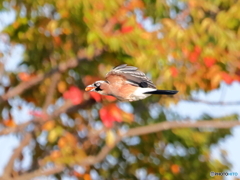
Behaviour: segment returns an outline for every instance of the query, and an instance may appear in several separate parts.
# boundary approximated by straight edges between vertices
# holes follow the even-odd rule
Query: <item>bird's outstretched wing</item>
[[[109,81],[117,75],[117,76],[121,76],[125,78],[127,82],[128,83],[135,86],[145,88],[152,88],[156,89],[156,87],[150,79],[148,79],[144,73],[138,70],[137,69],[139,68],[132,66],[128,66],[125,64],[121,65],[120,65],[114,68],[108,73],[106,75],[106,79]]]

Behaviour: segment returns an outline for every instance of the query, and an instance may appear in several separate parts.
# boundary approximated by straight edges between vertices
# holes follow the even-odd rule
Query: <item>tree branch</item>
[[[43,108],[43,112],[46,113],[47,108],[52,101],[56,88],[57,85],[59,80],[60,80],[61,74],[59,73],[54,74],[51,78],[51,83],[49,87],[48,93],[47,93],[45,101],[42,110]]]
[[[114,144],[110,147],[106,145],[103,147],[97,156],[90,156],[79,162],[79,165],[92,165],[102,161],[108,154],[122,139],[127,137],[136,136],[152,133],[158,132],[171,129],[182,128],[215,128],[224,129],[234,127],[240,125],[240,121],[234,120],[236,121],[223,121],[206,120],[202,121],[198,121],[194,122],[190,121],[181,121],[183,122],[175,121],[170,121],[153,124],[141,127],[139,127],[133,128],[126,132],[116,137]]]
[[[33,171],[29,173],[24,174],[18,177],[16,177],[13,179],[8,179],[11,180],[30,180],[36,177],[45,176],[47,176],[59,173],[63,171],[65,167],[63,166],[58,165],[60,166],[55,166],[55,167],[44,170],[45,169],[40,169]]]
[[[230,102],[224,102],[222,101],[214,102],[202,100],[200,99],[191,98],[189,99],[181,99],[184,101],[193,102],[204,103],[210,105],[240,105],[240,101]]]
[[[191,121],[187,120],[189,121],[171,121],[163,122],[155,124],[148,125],[143,127],[138,127],[130,129],[129,131],[125,133],[124,137],[137,136],[146,134],[153,133],[165,130],[180,128],[213,128],[224,129],[234,127],[240,125],[240,121],[234,120],[236,121],[221,121],[209,120],[205,120],[201,121],[201,120],[195,122]]]
[[[58,108],[50,115],[47,115],[46,113],[46,117],[43,122],[43,120],[42,118],[36,117],[33,119],[27,122],[20,124],[15,127],[4,128],[4,129],[0,131],[0,136],[18,132],[22,132],[29,124],[33,123],[37,123],[41,122],[44,123],[49,120],[53,120],[52,119],[57,117],[62,113],[68,113],[77,111],[79,109],[85,108],[90,106],[96,102],[92,99],[89,99],[78,105],[73,105],[71,101],[70,100],[65,102],[62,106]]]
[[[10,159],[5,167],[3,176],[1,177],[6,178],[7,178],[7,179],[11,177],[11,173],[13,169],[14,163],[15,160],[19,157],[21,153],[23,148],[28,144],[31,139],[31,135],[30,134],[26,134],[25,136],[18,147],[15,149]]]
[[[44,123],[49,120],[53,120],[52,119],[57,117],[62,113],[66,112],[67,110],[73,106],[71,102],[72,101],[66,101],[62,106],[58,108],[50,115],[47,115],[46,113],[46,119],[45,117],[43,121],[43,119],[44,118],[36,117],[29,121],[21,124],[15,127],[9,128],[4,128],[4,129],[0,131],[0,136],[2,135],[6,135],[11,133],[22,132],[23,132],[28,125],[32,123]]]
[[[4,128],[4,129],[0,131],[0,136],[3,135],[7,135],[7,134],[19,132],[24,130],[31,122],[32,121],[27,121],[29,122],[26,122],[16,126],[17,127],[8,128]]]
[[[61,73],[62,73],[69,69],[74,68],[77,66],[80,61],[86,60],[90,59],[87,55],[86,51],[83,49],[84,50],[80,50],[78,54],[78,58],[73,58],[67,61],[52,69],[48,72],[45,74],[40,74],[30,80],[26,82],[23,82],[11,89],[0,97],[0,103],[4,102],[5,101],[10,98],[15,97],[13,96],[19,95],[25,91],[33,86],[38,84],[42,81],[48,77],[49,77],[58,72]],[[92,56],[95,57],[100,56],[102,52],[101,50],[95,50],[95,54]]]
[[[102,161],[110,152],[118,143],[122,140],[123,136],[117,136],[114,142],[111,146],[111,147],[107,145],[104,146],[99,153],[95,156],[89,156],[86,158],[82,160],[77,164],[83,166],[93,165]]]
[[[114,142],[111,147],[105,145],[101,150],[96,156],[89,156],[83,160],[79,161],[78,165],[84,166],[93,165],[102,161],[110,152],[122,139],[127,137],[136,136],[152,133],[158,132],[171,129],[182,128],[217,128],[222,129],[229,128],[240,125],[240,121],[234,120],[236,121],[225,121],[205,120],[203,121],[198,121],[194,122],[190,121],[180,121],[182,122],[177,121],[163,122],[155,124],[148,125],[143,127],[139,127],[133,128],[126,132],[117,136]],[[56,166],[52,168],[45,170],[41,169],[30,172],[22,175],[18,177],[15,177],[14,180],[29,180],[35,177],[51,175],[58,173],[64,170],[64,166]]]

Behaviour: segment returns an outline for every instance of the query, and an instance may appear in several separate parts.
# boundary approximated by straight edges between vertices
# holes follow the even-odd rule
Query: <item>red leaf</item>
[[[71,100],[74,105],[80,104],[83,100],[83,92],[81,90],[74,86],[72,86],[68,89],[70,90],[65,91],[63,95],[63,98],[66,100]]]
[[[209,57],[205,57],[204,60],[204,62],[207,67],[211,67],[215,64],[216,60],[215,58]]]
[[[99,94],[95,92],[89,92],[92,99],[93,98],[96,102],[100,102],[102,98],[103,97]]]
[[[129,122],[133,121],[133,115],[122,110],[115,105],[117,104],[110,104],[101,108],[99,112],[100,116],[101,119],[104,125],[109,128],[113,126],[113,124],[115,121],[119,122],[126,121],[124,122]]]
[[[133,27],[131,26],[123,26],[125,27],[121,27],[121,32],[124,33],[131,33],[129,32],[133,31]]]
[[[170,70],[173,77],[177,77],[178,73],[178,69],[175,67],[171,67]]]
[[[222,75],[221,73],[223,81],[225,81],[225,83],[230,85],[230,83],[231,85],[234,80],[228,73],[224,72],[222,72]]]
[[[104,125],[109,128],[113,126],[113,122],[115,121],[120,122],[122,121],[121,110],[122,109],[120,109],[115,105],[117,104],[110,104],[106,106],[105,105],[102,109],[101,107],[99,114],[100,112],[100,117]]]
[[[201,48],[199,46],[195,46],[193,51],[189,54],[189,61],[193,63],[197,61],[201,53]],[[188,54],[187,52],[186,54]]]
[[[111,96],[102,96],[102,98],[107,100],[111,102],[115,101],[117,99],[115,97]]]
[[[201,48],[199,46],[195,46],[194,51],[195,53],[199,55],[201,52]]]
[[[99,102],[104,99],[110,102],[112,102],[116,100],[116,98],[112,96],[101,95],[95,92],[89,92],[91,97],[92,98],[97,102]]]
[[[191,52],[189,56],[189,61],[193,63],[197,61],[199,54],[195,52]]]

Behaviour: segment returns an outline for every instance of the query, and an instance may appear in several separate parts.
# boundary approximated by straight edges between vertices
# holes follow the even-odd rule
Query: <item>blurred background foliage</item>
[[[56,84],[55,91],[47,109],[49,114],[64,101],[71,100],[75,107],[60,116],[39,125],[33,130],[32,161],[29,171],[34,170],[50,162],[64,165],[70,170],[59,173],[82,179],[91,179],[90,172],[94,172],[97,177],[113,179],[139,179],[143,178],[178,179],[209,179],[209,171],[221,172],[231,167],[229,161],[223,162],[211,159],[210,148],[222,138],[230,134],[230,130],[219,130],[199,128],[187,129],[177,129],[151,134],[128,138],[119,143],[103,161],[94,165],[84,167],[84,171],[72,170],[72,165],[77,166],[78,162],[90,155],[96,155],[107,141],[110,145],[114,139],[115,130],[109,130],[102,126],[112,127],[114,121],[123,122],[118,127],[124,129],[165,121],[172,121],[182,119],[179,115],[166,109],[170,103],[176,103],[182,99],[191,98],[191,92],[202,90],[206,92],[219,88],[221,81],[230,84],[234,81],[240,81],[240,12],[240,1],[236,0],[129,0],[102,1],[88,0],[27,0],[23,1],[5,0],[0,3],[1,14],[13,10],[15,18],[13,22],[5,27],[0,35],[1,40],[9,47],[7,51],[1,52],[1,65],[13,60],[9,58],[15,46],[20,45],[24,47],[24,55],[18,69],[13,72],[6,71],[1,75],[10,82],[1,85],[2,95],[19,83],[31,81],[40,74],[45,74],[55,67],[72,59],[81,57],[83,53],[87,58],[81,62],[75,67],[60,74]],[[85,86],[97,79],[104,78],[105,74],[113,67],[123,63],[136,66],[150,77],[159,89],[176,89],[180,92],[174,98],[153,96],[142,101],[127,103],[118,102],[110,97],[102,97],[93,93],[89,94],[83,91]],[[17,126],[11,114],[13,108],[30,105],[35,108],[30,114],[44,119],[44,103],[52,82],[52,78],[47,78],[39,84],[30,88],[19,96],[18,103],[11,103],[12,98],[0,104],[3,117],[1,121],[3,127],[13,127]],[[218,117],[224,121],[231,119],[239,119],[234,115],[227,117]],[[99,130],[103,129],[99,135],[89,138],[91,133]],[[208,120],[215,119],[205,115],[198,120]]]

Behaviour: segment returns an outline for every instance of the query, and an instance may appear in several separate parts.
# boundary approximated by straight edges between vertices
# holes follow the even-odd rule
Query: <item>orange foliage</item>
[[[193,51],[189,54],[187,49],[184,49],[185,56],[186,55],[188,55],[189,61],[193,63],[197,61],[201,53],[201,48],[199,46],[195,46]]]
[[[4,120],[3,123],[5,126],[10,127],[16,127],[16,124],[13,119],[6,119],[8,120]]]
[[[62,43],[61,38],[58,36],[54,36],[53,38],[54,42],[57,47],[61,45]]]
[[[35,77],[37,75],[32,74],[29,74],[25,72],[22,72],[18,74],[19,79],[22,81],[26,82]]]
[[[52,159],[56,159],[60,157],[61,157],[61,152],[59,150],[56,150],[52,151],[50,156],[51,156]]]
[[[224,72],[221,73],[222,78],[225,83],[230,85],[230,83],[231,85],[234,80],[228,73]]]
[[[144,8],[144,4],[143,1],[139,0],[132,0],[128,3],[127,7],[129,10],[133,10],[137,8]]]
[[[54,126],[55,128],[55,121],[51,120],[53,121],[47,121],[47,122],[43,124],[42,129],[43,130],[47,130],[45,131],[51,130]]]
[[[91,176],[88,174],[84,174],[83,177],[84,180],[91,180]]]
[[[175,67],[171,67],[170,70],[173,77],[177,77],[178,73],[178,69]]]
[[[67,85],[65,81],[60,81],[57,86],[58,91],[61,93],[64,93],[62,92],[66,91]]]
[[[177,164],[173,164],[172,166],[171,164],[171,170],[174,174],[178,174],[180,172],[180,168]]]
[[[75,147],[77,143],[77,141],[76,137],[71,134],[71,133],[68,132],[63,135],[65,136],[63,136],[58,140],[58,144],[59,148],[63,148],[67,146]]]
[[[121,33],[128,33],[132,32],[134,28],[131,26],[122,26],[121,29]]]

